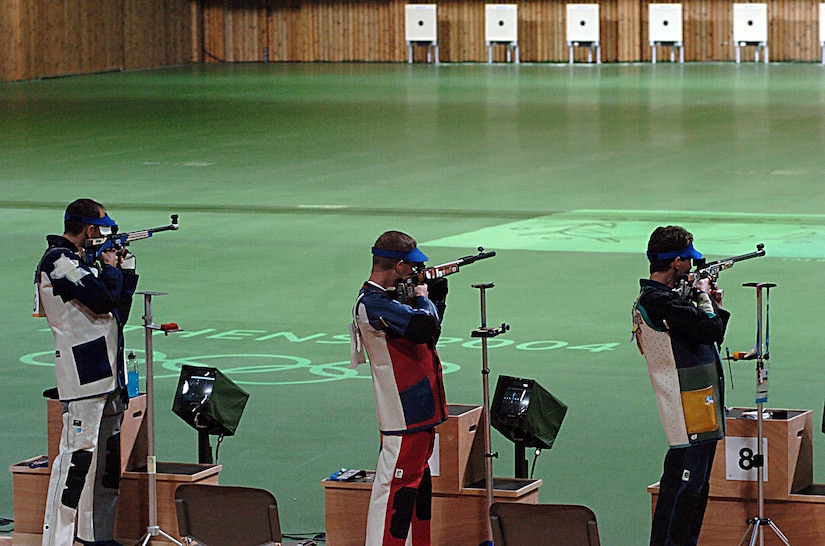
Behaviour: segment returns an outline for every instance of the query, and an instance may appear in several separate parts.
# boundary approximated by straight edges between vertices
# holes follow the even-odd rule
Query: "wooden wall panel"
[[[404,38],[404,0],[109,0],[102,2],[83,0],[1,0],[0,5],[0,81],[109,70],[164,66],[202,60],[215,62],[300,61],[340,62],[344,61],[403,62],[408,58]],[[818,0],[768,0],[771,61],[819,61],[818,26]],[[736,57],[732,37],[732,0],[683,0],[685,55],[686,61],[731,61]],[[650,0],[600,0],[602,61],[649,61],[647,13]],[[480,0],[420,0],[438,3],[440,60],[447,62],[485,62],[488,56],[484,42],[484,2]],[[565,0],[518,0],[521,59],[526,62],[566,62]],[[504,49],[497,47],[494,60],[504,61]],[[586,61],[585,50],[576,51],[576,61]],[[424,60],[424,50],[416,47],[416,60]],[[745,50],[742,59],[752,59],[752,50]],[[663,50],[659,59],[668,58]]]
[[[12,80],[22,79],[22,55],[24,50],[21,35],[21,27],[20,16],[21,4],[20,0],[7,0],[0,12],[0,81],[4,81],[3,75],[8,75],[5,79]]]
[[[192,0],[1,0],[0,8],[0,81],[6,81],[134,68],[144,68],[189,62],[192,57]]]
[[[180,64],[192,60],[191,31],[192,6],[178,0],[123,0],[123,66],[128,69],[147,68]]]
[[[208,51],[224,51],[215,57],[246,61],[261,60],[265,48],[271,61],[381,61],[402,62],[407,59],[403,25],[405,0],[204,0],[202,19],[203,42]],[[735,51],[732,41],[732,11],[734,0],[683,0],[685,55],[687,61],[733,61]],[[769,12],[771,61],[816,61],[819,57],[818,32],[818,0],[770,0]],[[603,61],[649,61],[651,57],[648,41],[647,17],[650,0],[603,0],[599,2]],[[565,36],[565,0],[522,0],[515,2],[519,7],[519,40],[521,59],[526,62],[565,62],[568,55]],[[486,62],[487,54],[484,38],[484,2],[480,0],[420,0],[438,4],[440,59],[446,62]],[[504,49],[498,47],[493,60],[504,61]],[[576,61],[586,61],[586,51],[575,51]],[[424,60],[424,49],[416,49],[415,60]],[[237,35],[240,30],[254,34],[256,39]],[[742,59],[752,58],[751,50]],[[225,24],[232,32],[220,29]],[[659,57],[667,59],[665,51]]]
[[[617,57],[618,61],[633,61],[639,59],[641,54],[642,34],[641,28],[643,20],[647,20],[647,11],[642,13],[642,3],[637,0],[618,0],[617,9],[617,38],[618,42]],[[647,39],[643,42],[647,43]]]

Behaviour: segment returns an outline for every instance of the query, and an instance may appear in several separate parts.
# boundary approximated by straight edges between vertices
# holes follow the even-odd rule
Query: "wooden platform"
[[[39,544],[42,531],[44,512],[50,472],[49,468],[29,468],[27,463],[35,458],[12,465],[9,469],[12,473],[15,528],[12,535],[15,545],[33,543]],[[166,532],[174,536],[179,536],[174,498],[174,492],[181,483],[217,483],[221,465],[208,465],[159,462],[157,466],[157,524]],[[120,539],[136,541],[145,533],[148,526],[148,476],[145,471],[126,471],[121,477],[120,496],[114,534]],[[31,540],[22,535],[30,535]]]
[[[774,410],[763,419],[763,437],[765,441],[764,515],[772,520],[793,546],[822,546],[825,542],[825,485],[813,485],[812,414],[810,410]],[[700,538],[700,546],[727,546],[738,543],[748,532],[748,521],[758,515],[756,469],[751,467],[751,456],[756,447],[757,425],[754,408],[730,408],[726,419],[727,433],[725,438],[718,443],[710,482],[710,496]],[[782,542],[769,527],[763,527],[764,542],[766,546],[782,546]],[[647,487],[654,510],[658,499],[659,483]]]
[[[148,509],[149,505],[148,478],[146,471],[146,428],[143,422],[146,406],[145,394],[131,400],[121,427],[121,472],[120,495],[115,525],[115,537],[124,544],[132,544],[145,534],[148,526]],[[46,499],[50,474],[50,466],[43,466],[45,462],[51,463],[57,454],[58,439],[62,428],[62,406],[58,401],[48,400],[47,405],[48,454],[34,457],[9,466],[12,476],[14,519],[14,529],[11,539],[15,546],[40,545]],[[217,484],[222,466],[184,463],[158,462],[156,478],[157,504],[157,525],[172,536],[179,536],[174,498],[174,492],[181,483],[198,483]],[[164,542],[159,537],[151,543]]]
[[[433,474],[433,488],[431,533],[433,546],[475,545],[488,540],[488,520],[486,490],[484,482],[483,437],[477,434],[482,407],[470,405],[449,405],[449,419],[437,427],[436,450],[430,464]],[[321,482],[324,489],[327,546],[363,546],[366,534],[366,522],[374,472],[368,472],[366,478],[352,482],[340,482],[327,479]],[[537,503],[542,480],[493,478],[494,501]]]
[[[487,524],[488,520],[485,489],[483,483],[479,487],[467,488],[453,494],[433,492],[431,533],[433,546],[477,545],[487,540]],[[327,546],[363,546],[365,541],[367,516],[373,473],[369,473],[367,479],[360,482],[336,482],[325,479],[322,483],[325,494],[326,533]],[[494,501],[537,503],[541,480],[512,480],[496,478],[494,482]]]
[[[765,500],[765,516],[770,518],[785,535],[793,546],[822,546],[825,542],[825,484],[811,487],[810,494],[792,494],[785,500]],[[700,546],[729,546],[738,544],[748,529],[747,520],[757,515],[758,511],[756,501],[737,498],[728,498],[715,496],[712,489],[699,541]],[[765,546],[779,546],[783,544],[770,529],[764,528]],[[652,505],[655,509],[659,489],[657,482],[647,488],[652,497]]]

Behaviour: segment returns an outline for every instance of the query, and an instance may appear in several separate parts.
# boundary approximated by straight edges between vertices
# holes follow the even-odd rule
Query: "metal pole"
[[[491,423],[489,411],[490,402],[489,387],[489,381],[488,350],[487,339],[498,335],[508,330],[509,326],[503,323],[499,328],[487,328],[486,309],[486,290],[495,286],[492,282],[485,284],[475,284],[471,286],[480,290],[481,327],[472,332],[470,336],[482,339],[482,367],[483,401],[481,421],[484,438],[485,478],[485,484],[487,508],[487,514],[494,501],[494,491],[492,463],[492,459],[498,456],[498,453],[493,453],[491,443]],[[487,519],[488,545],[493,545],[492,530],[489,517]]]
[[[485,481],[487,505],[488,512],[493,503],[493,483],[492,456],[489,408],[490,401],[489,388],[489,375],[487,337],[482,337],[482,370],[483,398],[482,417],[484,429],[485,477]],[[482,286],[480,290],[481,320],[481,328],[486,330],[486,298],[485,293],[486,287]]]
[[[762,350],[762,286],[757,284],[756,289],[756,452],[759,464],[756,468],[757,492],[757,512],[760,523],[765,519],[765,484],[761,482],[765,477],[765,462],[762,446],[763,431],[762,424],[762,408],[768,397],[768,393],[764,391],[765,384],[763,355]],[[760,524],[759,529],[759,546],[765,546],[765,533]]]
[[[157,522],[157,469],[154,426],[154,392],[153,369],[153,332],[162,328],[153,323],[153,318],[151,301],[153,295],[163,295],[167,293],[146,291],[138,293],[144,295],[144,313],[143,317],[145,338],[146,382],[147,405],[146,409],[147,445],[147,468],[149,503],[149,523],[146,533],[138,542],[141,546],[146,546],[152,538],[161,535],[178,546],[182,546],[181,542],[169,534],[160,529]]]
[[[145,344],[146,376],[147,402],[147,434],[148,440],[147,467],[149,498],[149,523],[148,532],[158,529],[157,522],[156,461],[154,422],[153,347],[153,331],[150,327],[153,322],[153,318],[151,301],[152,293],[144,293],[144,322]]]
[[[768,340],[769,336],[769,289],[777,285],[770,283],[747,283],[743,285],[756,288],[757,322],[756,344],[755,349],[757,378],[756,387],[757,435],[756,457],[754,464],[757,469],[757,516],[749,520],[749,526],[741,540],[740,546],[751,532],[749,546],[755,546],[758,540],[759,546],[764,546],[764,526],[769,526],[784,545],[790,546],[789,541],[774,522],[769,518],[765,516],[764,497],[764,471],[765,459],[763,447],[764,432],[763,427],[763,418],[764,405],[768,400],[768,374],[764,367],[765,360],[769,358]],[[767,311],[765,318],[765,335],[763,339],[762,288],[766,290],[765,298]]]

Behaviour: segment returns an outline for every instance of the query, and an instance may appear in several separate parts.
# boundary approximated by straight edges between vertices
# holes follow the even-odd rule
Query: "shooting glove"
[[[431,301],[436,302],[440,302],[445,300],[448,293],[448,280],[444,277],[424,281],[428,288],[428,296]]]
[[[697,304],[697,307],[709,315],[714,315],[715,311],[709,295],[705,292],[700,291],[696,291],[695,295],[694,300]]]
[[[136,266],[136,259],[134,255],[127,250],[125,254],[122,258],[120,264],[120,269],[125,271],[129,271],[134,273]]]

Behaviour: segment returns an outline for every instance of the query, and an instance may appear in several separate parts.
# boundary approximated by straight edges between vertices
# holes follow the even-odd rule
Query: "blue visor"
[[[652,262],[657,261],[671,260],[678,257],[688,259],[700,259],[704,256],[694,248],[692,243],[686,247],[677,250],[660,253],[654,253],[648,252],[647,255],[648,259]]]
[[[93,218],[82,216],[74,215],[67,213],[63,216],[65,220],[75,219],[77,220],[79,219],[82,223],[90,225],[94,225],[104,227],[116,227],[117,223],[106,214],[101,218]]]
[[[381,249],[373,247],[371,251],[372,255],[385,258],[405,261],[412,263],[423,263],[427,261],[428,257],[416,247],[409,251],[396,251]]]

